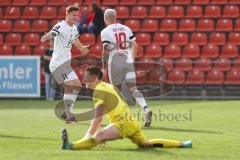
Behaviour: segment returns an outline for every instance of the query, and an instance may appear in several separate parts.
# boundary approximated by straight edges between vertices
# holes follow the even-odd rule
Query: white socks
[[[146,102],[144,97],[142,93],[138,90],[134,90],[132,93],[132,95],[136,100],[137,102],[141,107],[144,111],[145,112],[148,110]]]
[[[67,93],[69,94],[64,94],[63,99],[66,109],[67,118],[70,118],[71,116],[71,115],[73,108],[75,102],[78,96],[79,91],[77,90],[73,90],[73,93],[71,94]]]

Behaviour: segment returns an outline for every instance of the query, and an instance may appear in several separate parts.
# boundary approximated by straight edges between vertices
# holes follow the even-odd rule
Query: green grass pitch
[[[60,148],[61,143],[60,136],[60,132],[63,127],[68,129],[71,140],[76,140],[82,137],[88,128],[90,121],[82,122],[78,125],[68,125],[56,118],[54,114],[54,107],[58,102],[49,102],[42,100],[0,100],[0,160],[74,160],[78,159],[91,160],[123,160],[127,159],[132,160],[139,159],[156,160],[160,159],[169,160],[232,160],[240,160],[240,117],[240,101],[174,101],[170,100],[166,101],[149,101],[149,105],[155,113],[161,112],[167,114],[190,114],[191,109],[191,117],[181,121],[169,119],[169,120],[158,119],[154,121],[151,128],[147,129],[143,129],[147,138],[162,138],[186,140],[190,138],[193,142],[193,149],[139,149],[127,139],[107,143],[105,147],[79,151],[62,151]],[[89,110],[93,103],[89,101],[78,101],[75,106],[75,112],[81,112],[85,110]],[[137,107],[130,107],[134,113],[138,112],[141,108]],[[102,124],[107,124],[106,118]]]

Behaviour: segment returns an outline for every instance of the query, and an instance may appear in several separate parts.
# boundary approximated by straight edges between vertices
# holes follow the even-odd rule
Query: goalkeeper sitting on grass
[[[73,150],[89,149],[107,141],[115,140],[119,139],[128,138],[139,147],[150,147],[173,148],[192,148],[192,143],[190,140],[186,141],[179,141],[163,139],[152,139],[148,140],[146,139],[138,121],[135,120],[128,106],[124,101],[119,91],[109,84],[102,81],[103,73],[100,68],[96,67],[88,67],[84,75],[84,79],[87,87],[94,90],[93,99],[95,106],[95,114],[87,133],[86,133],[85,137],[78,141],[74,142],[70,142],[68,139],[67,129],[62,129],[62,149]],[[106,112],[111,123],[101,131],[97,131],[101,123],[103,116]]]

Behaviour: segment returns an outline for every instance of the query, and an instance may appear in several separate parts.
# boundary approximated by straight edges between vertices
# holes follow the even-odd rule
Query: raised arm
[[[52,39],[58,35],[54,32],[48,32],[50,33],[46,33],[41,37],[40,42],[43,43]]]

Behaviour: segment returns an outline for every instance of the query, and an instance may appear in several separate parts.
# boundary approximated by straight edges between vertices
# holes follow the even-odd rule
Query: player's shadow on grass
[[[180,132],[184,132],[197,133],[212,134],[224,134],[221,132],[213,131],[203,130],[187,129],[173,128],[161,127],[157,127],[153,126],[149,128],[143,128],[143,130],[160,130],[167,131]]]
[[[0,138],[6,138],[15,139],[30,140],[45,140],[56,141],[60,139],[45,138],[34,137],[20,136],[8,135],[4,135],[0,134]]]
[[[162,155],[172,155],[175,153],[170,152],[165,149],[161,148],[119,148],[103,147],[105,148],[96,149],[93,151],[97,151],[97,150],[102,152],[107,151],[116,152],[114,151],[119,152],[119,151],[122,152],[120,151],[128,152],[132,152],[130,153],[136,152],[136,154],[139,153],[144,153],[142,152],[149,154],[153,154],[161,156]]]

